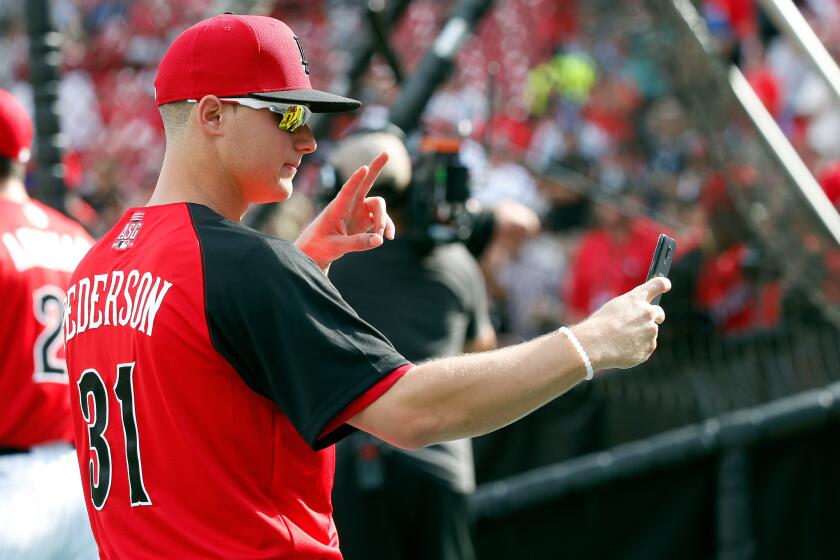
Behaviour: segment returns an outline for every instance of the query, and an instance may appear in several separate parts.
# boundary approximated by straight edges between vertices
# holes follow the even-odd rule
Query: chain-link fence
[[[581,387],[517,425],[477,441],[480,473],[485,480],[651,435],[724,413],[757,405],[840,379],[840,248],[795,181],[778,160],[734,93],[730,81],[730,59],[720,53],[722,37],[709,31],[690,3],[650,0],[631,2],[603,0],[578,5],[579,38],[561,50],[589,60],[599,77],[588,96],[607,95],[617,120],[626,118],[625,129],[590,167],[575,168],[569,154],[538,167],[549,189],[574,191],[632,222],[649,218],[681,240],[680,254],[671,272],[674,288],[661,302],[669,318],[660,330],[659,347],[651,361],[633,370],[610,372],[591,386]],[[602,265],[579,254],[570,266],[590,266],[609,276],[611,267],[622,267],[622,255]],[[617,238],[625,232],[620,219],[599,217],[594,228]],[[572,102],[559,86],[553,120],[562,124],[564,107]],[[806,152],[803,157],[813,170],[819,163]],[[740,62],[747,75],[749,62]]]

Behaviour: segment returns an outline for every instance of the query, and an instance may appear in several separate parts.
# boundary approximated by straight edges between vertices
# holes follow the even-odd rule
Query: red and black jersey
[[[341,558],[330,506],[335,442],[352,429],[342,422],[382,393],[411,365],[347,305],[314,262],[288,242],[264,236],[196,204],[178,203],[129,210],[81,262],[68,289],[64,322],[76,444],[93,531],[105,558]]]
[[[69,441],[73,439],[61,327],[61,314],[65,293],[72,271],[94,242],[83,228],[58,212],[34,200],[23,202],[0,199],[0,292],[2,299],[0,306],[0,447],[24,449],[52,441]]]

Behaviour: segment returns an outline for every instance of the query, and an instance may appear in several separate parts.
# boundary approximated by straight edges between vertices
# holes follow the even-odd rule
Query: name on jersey
[[[22,271],[37,267],[64,272],[73,272],[81,259],[91,247],[90,241],[82,237],[26,227],[21,227],[12,232],[5,232],[2,236],[2,241],[17,270]]]
[[[64,326],[65,342],[86,331],[108,326],[127,326],[151,337],[156,316],[172,283],[148,272],[115,270],[108,274],[97,274],[92,277],[84,277],[67,289],[64,307]]]

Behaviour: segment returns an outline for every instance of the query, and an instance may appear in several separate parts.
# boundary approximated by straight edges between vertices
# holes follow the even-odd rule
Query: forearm
[[[490,352],[437,360],[414,367],[373,403],[349,420],[350,424],[399,447],[419,447],[443,441],[480,435],[509,424],[562,394],[586,377],[582,357],[564,333],[555,332],[525,343]],[[670,282],[664,278],[655,278],[609,301],[585,321],[571,328],[595,370],[610,368],[630,368],[648,359],[655,349],[658,327],[665,319],[663,308],[650,304],[652,299],[670,289]]]
[[[580,357],[566,336],[555,332],[522,344],[490,352],[431,361],[414,367],[387,392],[364,411],[351,420],[351,424],[396,445],[414,447],[461,438],[481,435],[511,423],[564,393],[585,378],[585,370]],[[387,430],[376,430],[377,426],[388,426]]]

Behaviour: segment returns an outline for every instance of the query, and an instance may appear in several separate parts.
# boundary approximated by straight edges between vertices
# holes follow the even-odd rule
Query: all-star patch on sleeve
[[[330,421],[385,376],[409,362],[397,352],[385,337],[356,314],[313,261],[288,242],[262,235],[244,226],[229,221],[202,205],[190,205],[190,211],[201,249],[204,271],[207,321],[213,346],[234,368],[249,387],[275,402],[309,444],[316,449],[332,444],[353,429],[346,425],[318,439]]]

